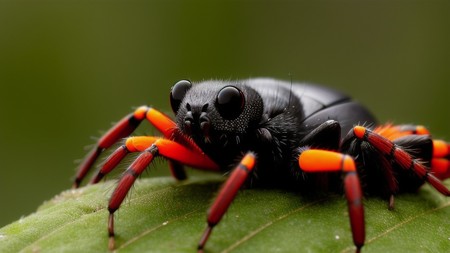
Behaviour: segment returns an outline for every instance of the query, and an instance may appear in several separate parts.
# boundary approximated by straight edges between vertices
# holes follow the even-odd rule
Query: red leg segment
[[[362,192],[359,178],[357,174],[356,167],[353,158],[347,155],[331,151],[312,149],[303,151],[299,156],[298,160],[301,171],[312,173],[317,172],[336,172],[343,171],[344,180],[344,188],[347,201],[353,240],[358,253],[363,246],[365,241],[365,229],[364,210],[362,200]]]
[[[402,168],[407,170],[411,170],[420,178],[422,178],[432,185],[434,188],[446,196],[450,196],[450,191],[444,186],[440,180],[430,173],[429,168],[423,165],[419,162],[412,158],[410,154],[390,141],[384,137],[365,128],[361,126],[357,126],[353,128],[353,133],[355,137],[361,140],[366,141],[370,144],[382,154],[390,158]]]
[[[199,252],[202,252],[205,245],[211,233],[214,226],[218,224],[237,194],[238,191],[244,183],[253,169],[256,161],[255,155],[249,151],[244,157],[241,161],[239,165],[234,169],[230,176],[222,187],[217,197],[208,212],[207,223],[207,227],[204,233],[199,242],[198,247]]]
[[[105,174],[112,170],[128,152],[142,152],[124,173],[118,183],[116,188],[111,196],[108,207],[110,214],[108,224],[109,238],[110,236],[109,245],[110,250],[114,248],[114,213],[120,206],[135,181],[153,160],[155,156],[161,156],[167,159],[172,160],[179,164],[187,165],[201,169],[218,171],[219,167],[204,154],[200,154],[185,147],[180,144],[170,140],[155,137],[145,136],[143,137],[131,137],[127,139],[126,144],[115,151],[112,157],[105,162],[106,167],[102,168],[101,172]]]
[[[116,188],[111,196],[108,207],[109,213],[110,213],[108,222],[109,242],[109,249],[113,250],[115,246],[114,234],[114,212],[118,209],[132,186],[139,175],[144,171],[154,158],[158,151],[157,146],[153,145],[140,155],[130,166],[123,175],[118,183]]]
[[[101,168],[96,175],[92,178],[91,183],[94,184],[99,182],[103,177],[109,173],[115,168],[116,168],[119,163],[124,159],[126,155],[130,152],[126,146],[127,145],[123,145],[118,148],[106,159]]]

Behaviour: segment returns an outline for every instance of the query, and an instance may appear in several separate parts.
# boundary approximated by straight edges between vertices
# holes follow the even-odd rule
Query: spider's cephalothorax
[[[180,134],[190,137],[202,150],[221,166],[226,167],[230,162],[234,161],[237,155],[246,151],[254,138],[248,133],[253,133],[260,123],[263,111],[263,103],[259,94],[251,88],[240,83],[233,83],[233,85],[220,81],[206,82],[193,85],[188,81],[183,80],[175,84],[171,93],[171,100],[172,108],[176,116],[176,123]]]
[[[175,121],[153,108],[142,106],[121,120],[104,135],[79,168],[74,187],[78,187],[101,153],[122,138],[127,137],[125,143],[114,151],[106,160],[91,182],[96,183],[117,166],[129,152],[141,152],[124,173],[111,197],[108,207],[109,215],[108,228],[110,240],[109,248],[114,249],[114,213],[120,206],[137,177],[144,171],[157,155],[167,159],[174,177],[181,180],[186,178],[183,165],[210,171],[231,171],[208,213],[206,230],[200,240],[198,250],[202,251],[214,227],[221,219],[242,185],[250,179],[257,178],[261,185],[297,185],[302,189],[331,188],[338,186],[334,180],[328,180],[330,175],[340,175],[347,202],[353,240],[358,252],[364,244],[365,238],[364,211],[362,201],[363,192],[389,197],[389,208],[394,208],[394,195],[402,191],[415,190],[426,181],[443,195],[450,196],[450,192],[440,181],[450,177],[450,145],[444,141],[432,139],[428,131],[423,126],[403,125],[378,125],[369,111],[349,97],[338,91],[320,86],[285,82],[272,79],[261,78],[236,81],[206,81],[196,84],[186,80],[176,82],[170,93],[170,102],[176,117]],[[143,120],[148,120],[164,137],[144,136],[128,137]],[[360,177],[363,178],[364,192],[361,188]]]

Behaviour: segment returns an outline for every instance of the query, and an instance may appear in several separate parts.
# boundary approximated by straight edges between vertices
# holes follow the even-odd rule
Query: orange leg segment
[[[193,167],[200,169],[211,171],[219,171],[219,166],[207,156],[203,153],[199,153],[184,146],[174,141],[162,138],[149,136],[138,136],[134,137],[131,137],[126,140],[126,146],[130,152],[140,152],[144,151],[148,148],[153,144],[157,145],[158,149],[158,155],[162,156],[170,160],[175,161],[181,164]]]

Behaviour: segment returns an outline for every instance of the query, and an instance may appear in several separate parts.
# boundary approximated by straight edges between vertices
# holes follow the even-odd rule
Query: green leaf
[[[346,202],[343,196],[334,194],[315,197],[306,197],[294,192],[272,189],[247,189],[241,191],[220,224],[215,228],[206,247],[206,252],[353,252],[354,248],[351,237]],[[195,252],[196,246],[206,224],[206,212],[215,194],[223,180],[220,176],[193,177],[185,182],[177,182],[170,178],[139,179],[131,194],[116,214],[116,240],[117,252]],[[67,190],[45,203],[34,213],[0,229],[0,252],[108,252],[107,224],[108,212],[106,208],[108,197],[114,187],[114,181],[80,188],[76,190]],[[367,240],[362,252],[450,252],[450,199],[442,196],[429,186],[425,186],[416,194],[399,195],[396,199],[396,210],[388,211],[386,201],[378,198],[365,199],[366,225]]]

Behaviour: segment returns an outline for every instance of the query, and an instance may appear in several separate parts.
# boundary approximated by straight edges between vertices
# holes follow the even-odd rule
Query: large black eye
[[[179,108],[181,103],[187,92],[192,86],[192,83],[188,80],[181,80],[176,83],[171,89],[170,96],[170,101],[173,112],[176,114]]]
[[[245,99],[244,95],[241,90],[233,86],[226,86],[220,90],[217,96],[216,101],[216,106],[221,116],[226,119],[231,120],[237,118],[242,112],[244,108],[245,104]]]

